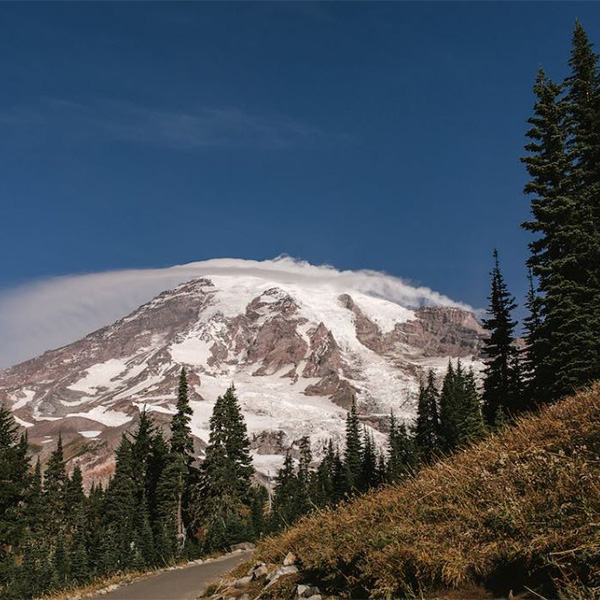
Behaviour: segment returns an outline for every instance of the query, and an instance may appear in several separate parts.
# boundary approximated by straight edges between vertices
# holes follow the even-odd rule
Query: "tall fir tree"
[[[15,548],[22,542],[27,520],[24,510],[24,503],[26,499],[30,481],[29,472],[29,460],[27,456],[27,438],[23,435],[19,437],[16,423],[9,410],[4,405],[0,405],[0,578],[2,574],[2,565],[12,560],[10,549]]]
[[[116,451],[116,463],[114,477],[110,480],[106,493],[103,509],[103,544],[102,554],[103,570],[106,574],[131,568],[133,555],[131,546],[134,538],[135,526],[135,517],[137,510],[136,498],[135,467],[131,443],[124,434]]]
[[[515,343],[514,331],[516,324],[512,317],[512,313],[516,306],[514,299],[508,290],[499,266],[498,251],[493,251],[494,265],[491,275],[491,292],[489,297],[488,318],[484,320],[484,327],[490,334],[484,341],[484,359],[485,365],[483,391],[484,415],[489,426],[494,427],[499,411],[507,416],[516,414],[523,409],[519,362],[519,353]]]
[[[567,125],[566,104],[562,96],[563,86],[553,83],[540,68],[534,87],[535,101],[534,114],[528,121],[530,128],[526,134],[529,140],[525,147],[528,154],[522,158],[530,177],[524,189],[525,193],[533,198],[530,202],[532,219],[521,225],[536,237],[529,243],[530,255],[527,263],[532,275],[531,284],[537,279],[539,289],[534,289],[528,298],[531,323],[535,328],[527,338],[527,354],[530,365],[528,404],[547,404],[556,394],[555,367],[552,348],[561,319],[556,309],[559,305],[564,281],[563,265],[569,248],[569,224],[574,207],[571,193],[569,176],[571,168],[567,151],[568,130]]]
[[[571,73],[562,86],[551,83],[541,71],[534,87],[536,98],[533,117],[529,121],[532,126],[527,135],[531,141],[525,146],[529,154],[523,158],[530,176],[524,192],[532,195],[532,220],[522,225],[536,236],[530,245],[531,253],[529,264],[539,283],[539,301],[540,325],[530,350],[537,362],[533,379],[537,402],[546,402],[568,394],[600,376],[600,341],[597,332],[600,327],[600,303],[596,300],[600,295],[600,174],[598,168],[600,156],[600,98],[598,74],[598,58],[581,24],[577,22],[574,29],[572,50],[569,62]]]
[[[483,420],[480,397],[477,389],[477,385],[475,375],[472,369],[461,373],[460,389],[461,401],[460,420],[458,426],[458,444],[463,446],[480,440],[484,438],[486,434],[486,428]]]
[[[66,526],[65,520],[66,512],[66,496],[67,476],[62,441],[62,435],[59,434],[56,448],[52,453],[48,461],[46,470],[44,474],[44,493],[45,529],[47,534],[53,537],[60,537]]]
[[[300,439],[299,446],[299,454],[297,478],[298,478],[298,503],[300,514],[306,514],[311,508],[311,499],[313,483],[313,477],[310,469],[312,461],[312,451],[309,437],[305,436]]]
[[[362,467],[362,445],[360,427],[360,422],[358,418],[356,402],[354,397],[346,419],[346,430],[344,460],[347,484],[347,489],[351,492],[357,490],[360,482]]]
[[[390,417],[390,430],[388,444],[388,469],[387,480],[391,482],[397,482],[415,471],[417,464],[417,455],[414,440],[410,432],[405,423],[397,424],[393,412]]]
[[[433,370],[429,370],[426,382],[421,382],[419,390],[419,394],[417,408],[417,415],[415,427],[415,442],[418,452],[420,460],[428,463],[432,461],[439,451],[439,416],[438,412],[439,394],[436,384],[435,377]]]
[[[461,369],[460,360],[457,365],[457,373],[450,360],[443,381],[440,395],[439,410],[439,418],[440,422],[439,433],[439,446],[441,451],[445,453],[452,452],[457,446],[460,436],[460,398],[457,383],[460,377]]]
[[[528,314],[523,320],[524,337],[525,346],[522,352],[521,364],[523,381],[524,407],[530,409],[547,401],[548,397],[546,392],[549,377],[547,372],[549,347],[548,340],[544,338],[545,333],[542,314],[543,308],[542,298],[538,293],[532,268],[528,268],[528,288],[525,305]]]
[[[287,451],[283,464],[276,477],[273,495],[271,516],[272,524],[272,529],[276,531],[292,524],[302,513],[301,508],[298,502],[300,483],[295,471],[292,457],[289,451]]]
[[[234,478],[240,498],[246,499],[249,491],[254,470],[250,450],[250,443],[247,432],[247,428],[238,401],[233,383],[226,391],[223,397],[225,425],[225,443],[227,455],[232,464]]]
[[[361,473],[359,481],[359,487],[360,491],[365,492],[375,487],[378,483],[379,474],[378,470],[376,448],[374,440],[372,436],[369,432],[366,427],[363,427],[363,436],[361,464]]]
[[[224,395],[217,398],[210,420],[210,434],[199,482],[195,487],[194,502],[194,521],[199,529],[205,533],[207,547],[222,548],[239,541],[250,534],[251,524],[248,518],[248,507],[252,501],[250,490],[252,476],[254,472],[250,452],[250,445],[244,420],[235,393],[234,387],[230,386]]]
[[[176,518],[177,536],[179,547],[182,548],[185,543],[187,531],[186,523],[189,523],[188,510],[189,499],[185,493],[189,488],[190,471],[193,460],[193,440],[190,426],[191,416],[193,412],[189,404],[187,376],[185,369],[182,369],[180,374],[176,407],[176,411],[171,424],[171,450],[174,472],[174,480],[177,495]]]
[[[571,72],[566,81],[566,119],[569,134],[567,148],[571,165],[569,176],[572,203],[566,230],[568,253],[566,260],[556,266],[562,274],[559,291],[559,302],[551,308],[557,315],[559,328],[554,338],[552,353],[555,370],[555,390],[557,395],[564,395],[600,377],[600,301],[600,192],[600,84],[597,55],[586,33],[580,23],[576,22],[573,35],[572,50],[569,62]]]

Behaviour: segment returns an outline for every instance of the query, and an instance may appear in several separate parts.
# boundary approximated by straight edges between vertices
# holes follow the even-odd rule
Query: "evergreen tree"
[[[379,476],[377,466],[377,458],[375,444],[374,440],[365,427],[363,427],[363,438],[361,464],[361,473],[359,481],[359,489],[364,492],[369,490],[377,485]]]
[[[598,75],[598,59],[581,25],[576,22],[570,61],[571,73],[563,86],[556,86],[540,72],[535,87],[536,101],[526,148],[530,154],[523,159],[531,178],[524,191],[535,196],[531,202],[533,220],[523,225],[537,236],[532,243],[529,265],[538,281],[540,325],[528,351],[537,360],[532,378],[537,402],[546,402],[564,395],[600,376],[600,341],[597,332],[600,326],[600,303],[596,300],[600,295],[600,174],[598,168],[600,153],[600,99]],[[561,97],[564,88],[567,95]]]
[[[241,541],[252,534],[248,508],[252,500],[250,492],[251,479],[254,472],[250,452],[250,445],[244,420],[236,398],[234,387],[230,386],[224,395],[219,397],[216,401],[210,421],[210,435],[199,483],[195,488],[194,507],[194,521],[201,531],[205,532],[207,546],[214,549],[226,547],[231,544]]]
[[[317,506],[321,507],[334,502],[334,472],[336,461],[336,452],[334,448],[332,440],[329,440],[326,452],[318,466],[315,475],[315,481],[314,490],[312,496],[312,502]]]
[[[569,62],[571,73],[566,82],[566,119],[569,135],[567,147],[571,168],[569,179],[572,204],[564,232],[568,246],[565,258],[552,266],[560,276],[549,299],[554,301],[547,309],[554,317],[551,327],[556,327],[552,348],[556,396],[562,396],[600,377],[600,340],[598,334],[600,327],[600,209],[600,98],[598,58],[581,24],[577,22],[574,29],[572,50]]]
[[[251,487],[250,514],[252,538],[256,539],[262,536],[267,531],[267,523],[265,514],[268,497],[268,492],[266,488],[261,485]]]
[[[461,373],[460,389],[461,401],[461,417],[458,426],[458,445],[466,445],[478,441],[484,438],[486,434],[486,429],[483,421],[481,407],[480,398],[477,389],[475,376],[472,370]]]
[[[190,426],[191,416],[193,412],[189,404],[187,376],[185,369],[182,369],[180,374],[176,407],[176,413],[172,419],[171,430],[171,452],[184,456],[190,461],[193,454],[193,440]]]
[[[440,420],[439,439],[440,451],[447,453],[451,452],[457,447],[460,437],[460,425],[461,413],[460,415],[461,405],[457,382],[460,377],[461,369],[460,360],[456,369],[459,371],[458,376],[450,360],[443,380],[440,398]]]
[[[24,538],[28,519],[25,504],[27,497],[30,477],[28,473],[29,461],[27,454],[27,438],[23,435],[18,438],[18,431],[14,419],[6,407],[0,404],[0,591],[14,576],[17,569],[14,560],[24,542]]]
[[[360,433],[360,423],[358,418],[355,399],[353,398],[350,410],[347,415],[346,424],[346,431],[344,461],[346,474],[347,488],[349,492],[355,491],[359,487],[362,468],[362,445]]]
[[[190,426],[191,416],[193,412],[189,404],[187,378],[185,369],[182,369],[180,375],[176,408],[176,413],[173,417],[171,427],[171,459],[175,464],[174,468],[176,472],[174,480],[176,486],[177,498],[176,516],[177,536],[179,547],[183,547],[186,537],[186,530],[185,521],[188,521],[188,499],[185,492],[189,487],[190,470],[193,459],[193,440]]]
[[[135,526],[135,515],[137,511],[136,498],[136,489],[134,473],[135,468],[131,442],[123,435],[116,451],[116,460],[115,473],[107,488],[103,512],[103,530],[104,544],[102,560],[106,574],[117,570],[122,571],[132,567],[131,544],[134,538]]]
[[[46,470],[44,476],[44,506],[45,516],[44,520],[46,533],[53,537],[57,536],[65,530],[66,503],[66,493],[67,477],[62,442],[62,437],[60,433],[59,435],[56,448],[52,453],[48,461]]]
[[[43,510],[43,494],[42,485],[41,464],[38,456],[30,484],[27,489],[24,501],[24,517],[26,528],[30,535],[39,533],[41,529]]]
[[[312,475],[310,470],[310,466],[312,462],[312,452],[309,438],[305,436],[300,439],[299,448],[298,475],[297,473],[298,483],[298,499],[297,497],[298,510],[300,514],[305,514],[309,511],[311,507]]]
[[[272,528],[276,531],[282,528],[290,525],[300,516],[301,512],[298,505],[297,498],[299,490],[299,482],[294,469],[293,460],[289,451],[287,451],[282,467],[277,473],[275,486],[273,491],[272,512],[271,516],[272,522]]]
[[[568,238],[569,222],[573,208],[569,181],[570,165],[566,147],[568,138],[565,103],[561,97],[563,87],[549,80],[540,68],[534,87],[535,96],[534,115],[527,122],[532,126],[527,133],[529,140],[524,149],[530,154],[522,158],[531,179],[524,188],[525,193],[532,196],[531,204],[532,220],[524,223],[523,227],[535,235],[535,239],[529,243],[530,253],[528,264],[532,274],[539,282],[539,289],[528,296],[531,323],[535,330],[527,340],[528,344],[527,352],[533,363],[530,368],[530,380],[535,387],[530,388],[529,404],[550,402],[556,392],[552,346],[555,341],[553,331],[559,323],[555,309],[561,294],[563,276],[557,266],[563,264],[569,247]]]
[[[227,456],[233,467],[233,475],[240,498],[245,499],[250,489],[251,480],[254,473],[250,451],[250,442],[247,433],[247,428],[235,393],[235,389],[232,384],[223,396],[225,425],[225,444]]]
[[[509,293],[500,269],[497,250],[493,250],[494,266],[491,275],[492,280],[491,285],[490,304],[488,310],[489,318],[484,320],[484,328],[489,332],[489,336],[484,340],[484,348],[485,376],[483,390],[484,411],[487,423],[493,428],[499,410],[508,415],[513,415],[523,408],[522,400],[518,353],[515,343],[514,330],[516,324],[511,315],[516,306],[514,299]]]
[[[65,507],[66,513],[71,520],[74,515],[78,514],[82,511],[85,500],[85,495],[83,487],[83,479],[81,469],[79,465],[75,465],[71,478],[67,478],[65,486]]]
[[[435,377],[433,371],[429,370],[426,383],[421,382],[419,392],[415,430],[415,443],[417,447],[420,459],[426,462],[431,462],[438,452],[438,437],[440,428],[438,411],[439,393],[436,386]]]
[[[407,427],[404,423],[397,425],[393,413],[390,415],[390,429],[388,445],[388,472],[387,479],[391,482],[397,482],[415,470],[417,458],[415,445]]]

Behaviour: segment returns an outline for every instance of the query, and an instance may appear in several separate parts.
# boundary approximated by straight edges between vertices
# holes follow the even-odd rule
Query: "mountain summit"
[[[124,318],[77,341],[0,372],[0,400],[8,403],[20,425],[28,430],[29,440],[45,458],[60,431],[67,446],[68,456],[80,463],[88,479],[104,479],[112,472],[111,454],[122,432],[130,428],[144,407],[163,423],[173,414],[178,375],[183,366],[188,372],[196,449],[201,456],[208,434],[208,422],[215,400],[233,382],[236,386],[250,433],[257,471],[273,476],[285,450],[307,434],[317,454],[329,438],[341,440],[346,410],[354,397],[364,422],[375,429],[385,429],[385,418],[392,409],[399,418],[410,419],[414,412],[419,377],[427,368],[442,369],[451,357],[476,365],[484,332],[472,312],[454,307],[408,308],[352,289],[345,293],[324,284],[272,281],[262,275],[209,275],[185,283],[154,298]]]

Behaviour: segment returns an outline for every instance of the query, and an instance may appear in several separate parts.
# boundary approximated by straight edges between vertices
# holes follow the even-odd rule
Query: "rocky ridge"
[[[376,429],[384,429],[384,418],[392,408],[400,418],[413,418],[418,378],[426,368],[443,369],[450,358],[460,358],[477,369],[484,331],[472,313],[458,308],[436,307],[409,308],[355,291],[344,293],[330,287],[275,283],[259,277],[212,276],[193,280],[161,294],[124,318],[77,341],[0,372],[0,400],[8,403],[21,426],[27,430],[32,445],[45,459],[61,431],[71,460],[80,462],[87,479],[105,479],[112,471],[111,454],[122,432],[132,427],[144,407],[165,424],[173,412],[177,377],[182,365],[188,369],[197,455],[201,456],[208,436],[208,422],[215,399],[231,382],[235,383],[251,436],[256,467],[265,475],[273,475],[281,460],[281,454],[305,435],[310,436],[316,454],[330,437],[341,440],[346,410],[354,397],[364,421]]]

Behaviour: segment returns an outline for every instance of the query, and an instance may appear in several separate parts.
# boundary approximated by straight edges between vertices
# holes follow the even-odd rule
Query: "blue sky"
[[[521,193],[526,174],[519,161],[532,102],[531,86],[540,63],[556,79],[565,76],[573,22],[579,16],[593,40],[600,41],[600,7],[594,3],[451,3],[154,3],[1,3],[0,8],[0,195],[2,207],[0,290],[40,277],[124,268],[160,267],[217,257],[265,259],[284,253],[318,264],[329,263],[341,269],[376,269],[407,278],[474,306],[485,306],[492,249],[497,245],[511,289],[520,296],[525,288],[524,262],[528,237],[518,226],[528,216],[528,202]]]

